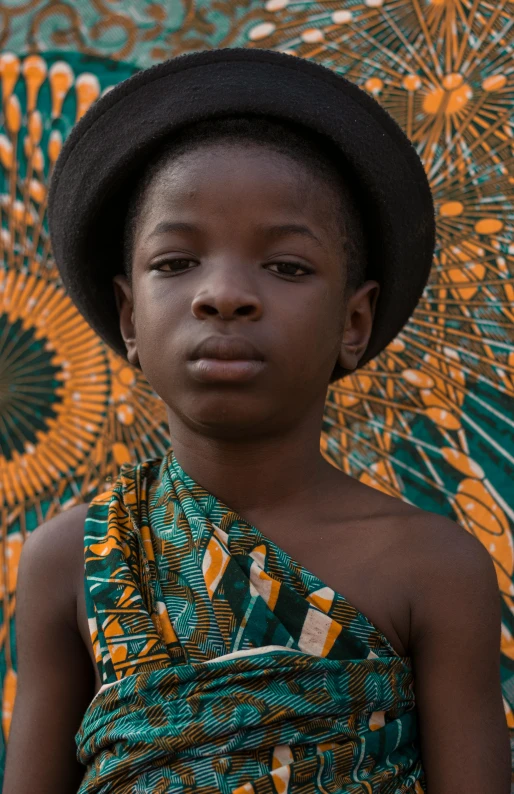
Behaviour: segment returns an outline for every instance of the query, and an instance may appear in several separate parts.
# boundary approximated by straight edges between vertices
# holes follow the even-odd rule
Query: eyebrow
[[[149,238],[165,233],[172,232],[199,232],[200,228],[196,225],[184,222],[178,222],[160,221],[149,235]]]
[[[257,229],[271,239],[275,240],[288,235],[298,235],[310,238],[316,242],[320,247],[324,248],[323,244],[321,241],[309,227],[299,224],[289,223],[291,224],[282,224],[269,226],[264,224],[258,225]]]
[[[276,240],[282,237],[290,235],[298,235],[307,237],[317,243],[320,247],[324,248],[323,243],[308,226],[300,224],[289,223],[273,225],[259,224],[256,229],[271,240]],[[183,222],[160,221],[150,234],[149,237],[153,237],[162,234],[172,232],[184,232],[189,233],[201,231],[200,227],[194,224]]]

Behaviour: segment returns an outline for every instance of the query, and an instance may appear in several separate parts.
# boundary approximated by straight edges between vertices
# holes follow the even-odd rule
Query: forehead
[[[221,211],[225,203],[237,201],[237,210],[243,212],[253,208],[262,210],[267,205],[272,212],[279,206],[297,212],[314,215],[322,225],[333,226],[334,214],[340,211],[341,195],[337,188],[335,176],[332,180],[310,161],[260,142],[223,139],[203,142],[198,146],[175,153],[164,154],[149,170],[141,193],[136,221],[138,225],[149,220],[149,216],[160,215],[167,210],[198,206],[209,212]]]

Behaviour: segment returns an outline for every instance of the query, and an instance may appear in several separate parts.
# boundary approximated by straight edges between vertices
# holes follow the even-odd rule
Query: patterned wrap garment
[[[305,794],[335,792],[350,794],[424,794],[425,780],[420,758],[411,662],[399,654],[365,616],[256,529],[193,481],[181,468],[170,450],[165,456],[123,466],[112,489],[94,498],[89,506],[85,528],[85,568],[86,600],[91,636],[102,685],[86,712],[77,736],[78,758],[87,769],[78,794],[188,793],[193,794]]]

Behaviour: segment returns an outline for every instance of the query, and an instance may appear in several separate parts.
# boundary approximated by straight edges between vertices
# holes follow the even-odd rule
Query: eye
[[[273,272],[283,276],[295,277],[308,275],[312,273],[311,269],[297,263],[289,262],[274,262],[266,267]]]
[[[175,273],[176,274],[184,272],[193,268],[199,264],[196,261],[183,258],[172,259],[160,260],[152,265],[151,269],[160,271],[165,265],[169,266],[169,270],[167,272]]]

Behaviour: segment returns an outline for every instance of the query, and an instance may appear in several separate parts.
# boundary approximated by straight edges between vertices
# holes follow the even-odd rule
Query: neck
[[[307,421],[278,435],[266,437],[260,435],[242,440],[222,440],[193,432],[170,416],[171,440],[175,457],[182,468],[192,479],[228,506],[246,518],[259,514],[261,510],[271,511],[284,509],[289,504],[299,505],[307,500],[325,481],[336,473],[335,468],[325,461],[320,452],[321,417],[317,423]]]

